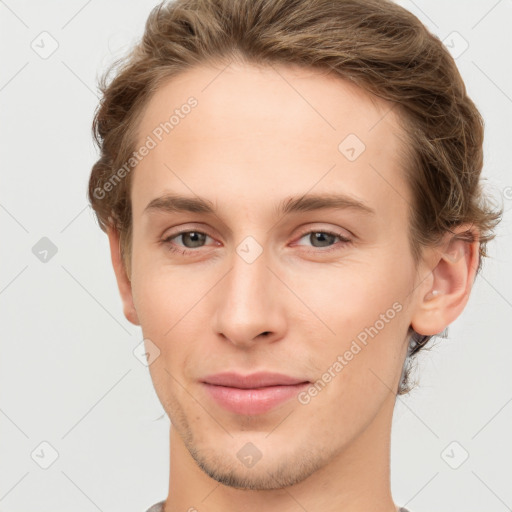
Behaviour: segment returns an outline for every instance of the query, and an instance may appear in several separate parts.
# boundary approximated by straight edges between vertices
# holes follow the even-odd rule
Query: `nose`
[[[283,337],[286,326],[286,320],[284,306],[283,284],[275,277],[273,272],[268,268],[268,262],[264,251],[255,261],[249,262],[240,257],[238,253],[234,252],[232,260],[232,267],[225,277],[217,292],[217,306],[214,318],[214,328],[216,333],[237,346],[248,348],[262,342],[271,343]]]

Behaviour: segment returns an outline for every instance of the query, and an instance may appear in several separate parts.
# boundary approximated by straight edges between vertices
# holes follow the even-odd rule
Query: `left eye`
[[[308,239],[312,244],[313,246],[318,248],[331,246],[337,237],[339,239],[343,242],[350,242],[350,240],[340,234],[332,232],[324,231],[310,231],[303,234],[300,239],[308,237]]]

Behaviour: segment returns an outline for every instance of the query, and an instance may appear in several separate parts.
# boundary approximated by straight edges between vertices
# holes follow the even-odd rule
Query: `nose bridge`
[[[232,260],[232,268],[228,276],[225,293],[233,313],[236,311],[241,312],[260,309],[261,305],[268,304],[270,299],[267,295],[269,290],[268,281],[271,274],[267,268],[268,258],[262,251],[259,255],[255,256],[255,249],[249,245],[242,243],[237,248]]]
[[[220,298],[216,315],[216,330],[234,343],[240,344],[252,342],[255,337],[264,332],[274,332],[279,330],[278,319],[278,311],[276,303],[275,283],[272,274],[267,267],[268,263],[268,255],[260,244],[250,237],[248,237],[238,245],[233,252],[231,269],[225,278],[220,290]]]

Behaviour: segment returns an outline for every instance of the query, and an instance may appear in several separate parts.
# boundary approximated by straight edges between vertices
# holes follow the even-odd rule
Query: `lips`
[[[309,382],[305,379],[296,378],[282,374],[277,373],[263,372],[255,373],[245,376],[232,372],[227,372],[209,376],[203,379],[203,382],[214,385],[222,386],[241,389],[255,389],[264,387],[294,385]]]
[[[245,376],[232,372],[208,376],[201,382],[206,394],[222,407],[230,412],[240,415],[257,415],[266,413],[279,405],[289,401],[311,383],[302,379],[276,373],[260,372]]]

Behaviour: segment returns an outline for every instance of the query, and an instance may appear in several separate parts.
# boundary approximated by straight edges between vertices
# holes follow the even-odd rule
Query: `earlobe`
[[[107,233],[109,240],[111,259],[123,305],[123,312],[128,321],[135,325],[140,325],[137,313],[133,302],[132,287],[130,280],[128,277],[124,263],[121,256],[119,240],[119,232],[113,228],[108,228]]]
[[[477,235],[473,242],[458,238],[449,232],[445,238],[445,242],[440,248],[432,248],[429,259],[431,263],[431,278],[425,281],[431,287],[427,290],[420,287],[418,291],[418,298],[415,312],[411,320],[411,326],[418,334],[431,336],[440,333],[461,314],[468,301],[478,266],[479,260],[479,244]],[[465,231],[468,227],[460,226],[457,232]]]

